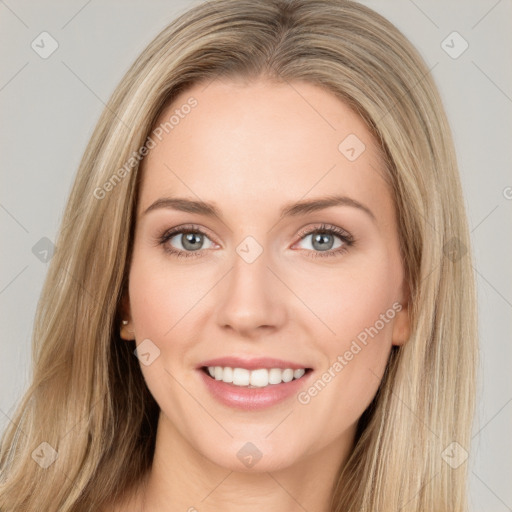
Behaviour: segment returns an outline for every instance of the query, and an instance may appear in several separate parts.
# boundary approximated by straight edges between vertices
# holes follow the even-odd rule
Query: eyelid
[[[324,223],[320,223],[312,227],[302,228],[296,235],[302,239],[305,236],[309,235],[316,232],[332,232],[341,238],[346,239],[347,243],[353,243],[354,239],[352,235],[347,231],[337,226]]]
[[[164,238],[169,239],[175,235],[185,232],[197,232],[206,236],[211,240],[218,245],[222,245],[216,239],[216,237],[210,234],[209,230],[199,225],[193,224],[185,224],[176,226],[165,231],[161,236],[157,237],[160,240]]]

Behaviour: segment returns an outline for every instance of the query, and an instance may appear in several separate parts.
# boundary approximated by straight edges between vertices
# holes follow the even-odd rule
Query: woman
[[[466,468],[474,403],[476,344],[476,311],[468,231],[450,130],[437,91],[423,60],[396,28],[370,9],[348,1],[214,0],[190,9],[161,32],[135,62],[114,93],[97,126],[79,168],[39,306],[34,333],[34,379],[1,443],[1,511],[188,510],[433,511],[466,511]]]

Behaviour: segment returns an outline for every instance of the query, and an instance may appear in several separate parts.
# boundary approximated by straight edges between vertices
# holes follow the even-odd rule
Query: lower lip
[[[230,407],[243,410],[258,410],[270,407],[287,399],[299,392],[309,378],[312,372],[309,371],[299,379],[295,379],[287,383],[275,384],[260,388],[254,388],[242,387],[211,378],[201,368],[199,371],[204,382],[209,391],[219,402]]]

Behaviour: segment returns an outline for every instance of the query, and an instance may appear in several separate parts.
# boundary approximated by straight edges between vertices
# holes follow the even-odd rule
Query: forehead
[[[364,203],[379,202],[379,209],[391,207],[391,198],[384,177],[386,172],[379,147],[363,119],[332,93],[316,85],[304,82],[276,83],[265,81],[247,83],[217,80],[211,83],[198,84],[182,92],[159,116],[151,136],[155,144],[143,161],[139,212],[163,195],[186,196],[249,208],[266,208],[275,202],[277,208],[284,203],[306,197],[337,193],[350,195]]]

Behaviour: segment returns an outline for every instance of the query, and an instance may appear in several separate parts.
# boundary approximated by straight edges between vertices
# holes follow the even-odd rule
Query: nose
[[[233,261],[233,267],[226,277],[221,287],[217,315],[218,325],[224,330],[231,330],[246,338],[255,338],[267,331],[269,332],[277,330],[285,324],[287,317],[287,309],[286,302],[290,297],[286,295],[286,290],[281,281],[276,277],[274,268],[267,268],[272,265],[268,260],[266,250],[255,261],[249,262],[236,254]]]

